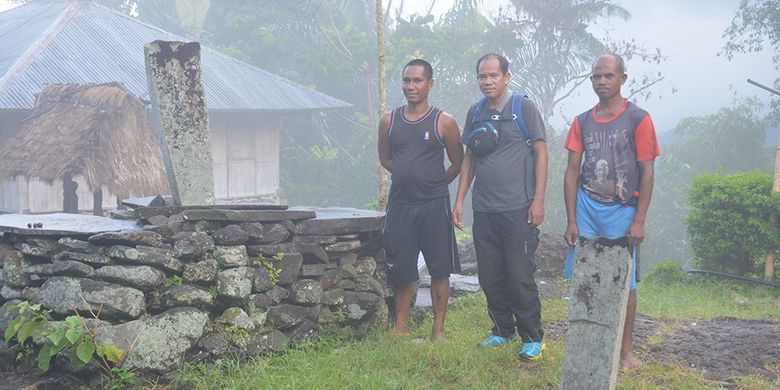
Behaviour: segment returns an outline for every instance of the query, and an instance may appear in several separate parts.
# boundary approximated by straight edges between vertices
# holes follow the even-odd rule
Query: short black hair
[[[509,71],[509,62],[506,57],[500,54],[496,53],[488,53],[479,58],[476,65],[476,70],[479,74],[479,67],[482,61],[489,58],[494,58],[498,59],[502,73],[507,74]]]
[[[596,62],[597,62],[599,57],[600,58],[605,55],[612,56],[617,62],[617,69],[621,74],[625,74],[626,72],[626,68],[625,63],[622,57],[618,54],[614,52],[605,52],[597,58]],[[595,68],[595,61],[593,65]]]
[[[423,67],[425,76],[430,80],[434,79],[433,78],[433,70],[432,65],[428,62],[422,59],[413,59],[406,64],[403,69],[403,73],[409,66],[419,66]]]

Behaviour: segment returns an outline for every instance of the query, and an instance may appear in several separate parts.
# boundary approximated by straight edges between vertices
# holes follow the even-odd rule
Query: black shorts
[[[392,203],[388,205],[385,221],[384,236],[384,242],[387,255],[387,276],[389,285],[396,287],[404,286],[419,279],[417,264],[419,253],[423,253],[428,271],[432,278],[448,277],[452,272],[460,272],[460,265],[451,217],[449,196],[412,203]]]

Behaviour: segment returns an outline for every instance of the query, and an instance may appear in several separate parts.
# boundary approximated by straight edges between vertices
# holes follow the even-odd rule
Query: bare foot
[[[441,341],[445,339],[445,336],[443,330],[439,330],[439,331],[434,330],[433,332],[432,330],[431,340],[434,341]]]
[[[629,370],[633,370],[641,368],[643,364],[632,352],[624,354],[622,360],[622,364],[624,369]]]
[[[410,337],[411,335],[408,329],[397,329],[393,328],[388,334],[392,337]]]

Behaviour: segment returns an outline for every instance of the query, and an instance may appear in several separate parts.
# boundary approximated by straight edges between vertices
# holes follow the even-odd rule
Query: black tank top
[[[442,110],[433,107],[420,119],[416,121],[409,121],[404,116],[404,106],[393,109],[389,131],[392,165],[392,182],[389,194],[389,202],[405,203],[431,199],[448,196],[448,192],[444,162],[444,144],[439,137],[437,130],[438,120]]]

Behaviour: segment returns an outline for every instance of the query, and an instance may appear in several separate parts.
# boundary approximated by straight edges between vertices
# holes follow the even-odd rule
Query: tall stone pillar
[[[588,241],[579,245],[576,250],[573,279],[571,287],[569,311],[569,327],[567,333],[563,372],[560,389],[564,390],[585,389],[614,389],[620,360],[620,352],[629,290],[630,254],[627,249],[618,247],[607,247]]]
[[[196,42],[185,43],[181,42],[155,41],[145,45],[146,70],[150,93],[155,115],[158,120],[161,146],[170,187],[174,201],[181,205],[211,205],[214,199],[214,185],[210,135],[206,102],[201,81],[200,44]]]

